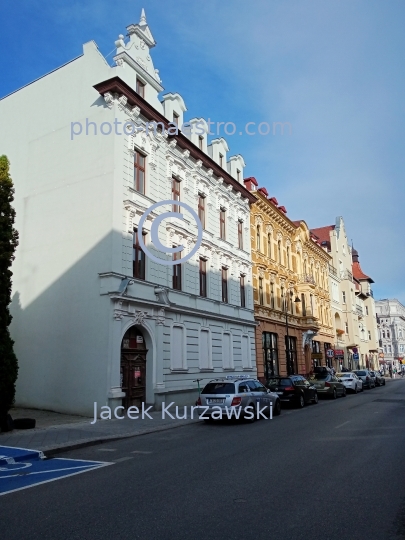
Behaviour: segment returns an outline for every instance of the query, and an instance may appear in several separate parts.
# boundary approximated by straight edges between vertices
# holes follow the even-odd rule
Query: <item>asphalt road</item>
[[[284,410],[279,418],[252,423],[193,424],[172,430],[70,451],[57,456],[94,460],[115,461],[114,465],[4,496],[0,500],[0,537],[4,540],[94,540],[134,539],[155,540],[302,539],[405,540],[405,380],[396,380],[383,387],[331,401],[306,406],[304,410]]]

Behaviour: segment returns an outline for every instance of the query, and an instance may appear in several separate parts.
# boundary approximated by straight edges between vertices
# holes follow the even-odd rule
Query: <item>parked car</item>
[[[319,397],[322,396],[329,397],[335,399],[339,396],[346,397],[346,388],[344,384],[334,375],[328,370],[323,371],[319,371],[313,374],[309,382],[314,385],[317,391]]]
[[[257,420],[258,415],[257,410],[266,407],[266,413],[269,414],[270,406],[272,407],[272,414],[276,416],[281,414],[281,405],[279,396],[268,389],[256,379],[246,376],[228,376],[224,378],[213,379],[203,389],[197,403],[199,415],[204,417],[205,422],[218,418],[220,412],[223,419],[228,418],[240,419],[244,418],[251,421]]]
[[[272,377],[267,381],[266,386],[273,392],[277,393],[280,399],[281,403],[292,404],[301,408],[304,407],[306,403],[318,403],[318,394],[316,388],[304,377],[300,375],[292,375],[288,377]]]
[[[381,375],[379,371],[375,371],[371,370],[370,372],[371,374],[374,378],[376,386],[381,386],[385,385],[385,378]]]
[[[368,369],[363,369],[365,370],[354,370],[353,373],[354,373],[361,379],[363,383],[363,387],[368,389],[375,388],[376,384],[375,380]]]
[[[343,372],[336,374],[337,378],[341,380],[345,386],[347,391],[349,390],[357,394],[359,391],[363,391],[363,382],[355,373],[351,372]]]

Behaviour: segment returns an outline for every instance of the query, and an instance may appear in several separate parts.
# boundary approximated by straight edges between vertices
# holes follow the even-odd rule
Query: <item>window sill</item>
[[[214,372],[214,368],[199,368],[199,371],[202,372]]]
[[[190,370],[187,368],[176,368],[174,369],[170,369],[170,372],[173,373],[186,373]]]

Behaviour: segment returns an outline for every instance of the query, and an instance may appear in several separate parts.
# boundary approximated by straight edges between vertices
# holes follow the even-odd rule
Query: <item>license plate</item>
[[[224,398],[215,398],[211,399],[207,399],[207,403],[212,404],[216,403],[220,404],[224,403]]]

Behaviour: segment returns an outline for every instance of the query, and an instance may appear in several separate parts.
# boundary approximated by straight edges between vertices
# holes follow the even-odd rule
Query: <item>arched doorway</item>
[[[128,329],[123,338],[121,345],[121,385],[122,391],[126,394],[123,400],[123,406],[127,409],[131,406],[135,406],[140,407],[142,403],[146,401],[146,357],[147,351],[143,334],[135,326]]]

